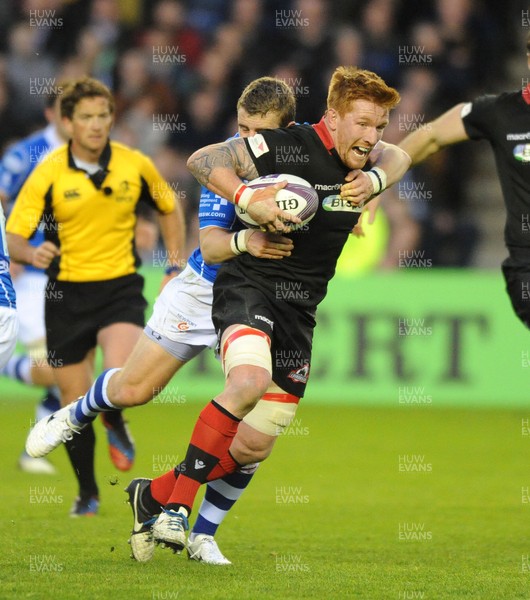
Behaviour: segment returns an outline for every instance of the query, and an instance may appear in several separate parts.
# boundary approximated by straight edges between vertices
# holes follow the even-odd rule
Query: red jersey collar
[[[317,124],[313,124],[312,126],[320,139],[328,151],[329,153],[334,147],[334,143],[330,133],[324,121],[324,116]]]
[[[522,94],[523,99],[527,105],[530,105],[530,84],[529,84],[523,89]]]

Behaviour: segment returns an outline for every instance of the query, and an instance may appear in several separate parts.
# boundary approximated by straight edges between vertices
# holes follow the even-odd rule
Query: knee
[[[242,367],[236,367],[229,374],[227,391],[237,399],[239,407],[243,409],[247,412],[251,410],[266,391],[271,383],[271,376],[269,372],[262,368],[250,367],[252,368]]]

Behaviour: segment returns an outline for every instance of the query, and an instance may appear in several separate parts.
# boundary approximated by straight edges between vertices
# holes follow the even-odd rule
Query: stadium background
[[[296,91],[299,121],[317,122],[324,110],[327,82],[335,64],[355,64],[375,71],[400,90],[402,98],[384,138],[395,143],[454,104],[482,93],[522,87],[528,80],[524,44],[530,18],[523,2],[498,3],[491,0],[385,0],[339,1],[211,0],[142,2],[138,0],[33,0],[3,3],[0,10],[0,146],[3,150],[13,141],[42,125],[44,97],[66,78],[90,74],[109,84],[116,96],[117,116],[113,137],[149,153],[184,202],[188,221],[189,251],[196,245],[198,186],[185,167],[186,156],[197,147],[226,138],[236,130],[234,107],[241,89],[253,78],[269,73],[283,79]],[[466,143],[444,151],[414,170],[385,195],[378,218],[363,240],[350,239],[320,313],[315,345],[315,362],[306,401],[331,400],[349,403],[406,403],[515,405],[524,404],[530,346],[505,297],[499,266],[505,254],[502,238],[504,210],[488,144]],[[214,360],[210,357],[186,369],[178,386],[189,399],[212,394],[221,380]],[[143,255],[146,276],[156,280],[167,259],[160,247]]]
[[[184,565],[185,579],[167,579],[182,567],[175,557],[160,551],[146,570],[127,562],[126,534],[131,524],[121,491],[129,477],[116,477],[101,443],[97,453],[98,475],[103,482],[101,516],[73,528],[66,516],[72,492],[72,478],[63,451],[51,455],[61,476],[44,481],[16,471],[15,464],[41,391],[0,379],[0,413],[4,427],[0,442],[2,492],[0,534],[5,543],[0,558],[5,576],[0,598],[342,598],[511,599],[528,597],[529,545],[528,443],[530,432],[526,390],[530,366],[528,334],[512,313],[498,266],[505,255],[502,237],[504,210],[489,146],[470,142],[439,154],[385,194],[383,209],[363,240],[351,238],[318,316],[313,373],[297,418],[219,535],[222,549],[237,565],[237,570],[218,572]],[[42,126],[43,97],[63,79],[88,73],[108,83],[117,97],[117,120],[113,136],[150,154],[186,205],[190,251],[197,241],[197,186],[185,168],[185,159],[194,148],[230,136],[236,128],[234,106],[242,87],[254,77],[269,74],[282,78],[296,90],[299,121],[317,122],[323,112],[327,80],[335,65],[345,63],[372,69],[398,88],[403,98],[384,137],[393,143],[454,104],[482,93],[522,88],[529,80],[524,44],[530,25],[526,2],[486,0],[238,0],[141,1],[137,0],[13,0],[0,3],[0,148]],[[213,356],[205,355],[185,368],[154,404],[128,413],[140,453],[132,476],[155,476],[178,460],[199,405],[218,391],[222,378]],[[143,256],[149,300],[154,300],[167,258],[160,247]]]

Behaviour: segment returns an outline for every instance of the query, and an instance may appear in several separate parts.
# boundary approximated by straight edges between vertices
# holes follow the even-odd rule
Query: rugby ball
[[[313,217],[318,209],[319,203],[318,195],[314,188],[305,179],[289,174],[273,174],[260,177],[246,183],[248,187],[255,190],[270,186],[282,181],[287,181],[288,185],[276,193],[275,199],[278,206],[283,210],[299,217],[302,222],[294,226],[294,230],[309,222]],[[237,217],[246,227],[256,228],[260,227],[245,210],[237,205],[235,207]]]

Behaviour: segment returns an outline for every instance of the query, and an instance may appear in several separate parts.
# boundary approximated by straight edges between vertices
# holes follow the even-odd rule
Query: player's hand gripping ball
[[[284,181],[288,182],[287,186],[276,193],[275,200],[279,208],[300,218],[302,222],[295,225],[293,229],[298,229],[310,221],[316,213],[319,203],[318,195],[314,188],[305,179],[289,174],[274,174],[263,176],[246,183],[246,186],[255,190],[275,184]],[[235,208],[237,216],[242,223],[248,227],[253,228],[257,228],[261,227],[250,217],[250,215],[243,209],[236,204]]]

